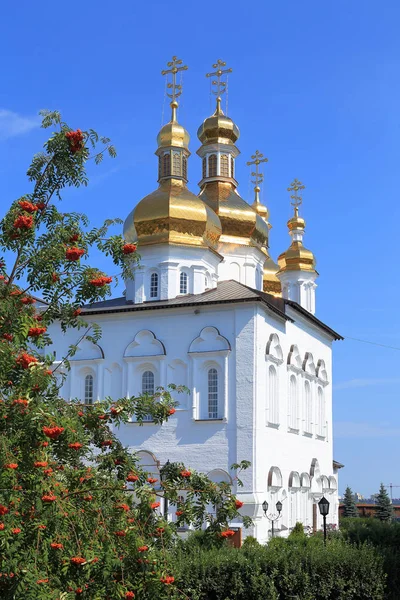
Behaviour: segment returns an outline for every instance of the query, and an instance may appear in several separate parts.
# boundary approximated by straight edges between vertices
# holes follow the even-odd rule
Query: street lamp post
[[[274,523],[281,517],[282,505],[282,504],[279,500],[276,504],[276,509],[278,514],[272,514],[268,515],[268,506],[269,506],[267,501],[262,502],[262,508],[264,512],[264,516],[271,522],[271,536],[273,539],[274,535]]]
[[[324,497],[322,497],[318,504],[320,512],[323,518],[324,536],[324,544],[326,547],[326,518],[329,513],[329,506],[330,504],[328,500]]]

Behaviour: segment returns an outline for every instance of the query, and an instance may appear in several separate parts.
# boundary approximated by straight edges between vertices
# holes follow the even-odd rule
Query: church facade
[[[322,526],[316,503],[324,494],[331,504],[327,523],[338,524],[337,467],[333,463],[332,416],[332,345],[340,336],[315,317],[315,257],[303,244],[305,221],[299,214],[301,183],[295,180],[291,186],[294,214],[288,223],[291,243],[275,264],[269,253],[268,209],[259,201],[260,163],[265,161],[260,153],[254,154],[255,198],[251,205],[238,194],[235,173],[239,128],[221,109],[223,62],[214,64],[217,102],[214,114],[207,118],[198,130],[202,168],[199,195],[188,190],[189,134],[177,121],[177,98],[181,91],[175,80],[182,63],[174,58],[167,73],[172,74],[171,119],[158,133],[158,188],[140,201],[125,221],[124,234],[128,242],[137,243],[141,258],[123,297],[96,303],[81,309],[86,321],[99,323],[103,334],[98,346],[82,338],[61,391],[63,397],[92,403],[107,396],[116,398],[154,392],[157,387],[173,384],[188,386],[190,394],[174,393],[178,406],[175,414],[164,425],[130,423],[122,426],[118,433],[123,444],[140,453],[142,465],[154,473],[169,460],[209,474],[214,481],[228,481],[244,504],[241,512],[252,517],[254,526],[242,532],[264,542],[271,536],[271,521],[264,516],[262,502],[268,501],[268,516],[278,516],[275,503],[282,502],[282,509],[274,530],[286,536],[298,521],[313,529]],[[61,335],[54,326],[52,335],[56,360],[82,337],[74,329]],[[238,487],[231,464],[248,459],[252,466],[240,475],[244,487]],[[175,508],[171,507],[170,518],[174,519]],[[242,527],[239,521],[230,526]]]

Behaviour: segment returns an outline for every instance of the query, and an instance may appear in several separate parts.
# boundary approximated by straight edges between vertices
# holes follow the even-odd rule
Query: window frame
[[[159,275],[157,271],[153,271],[150,273],[149,290],[149,297],[151,300],[155,300],[159,298],[159,292],[160,294],[159,285]],[[156,283],[154,285],[153,279],[155,278],[156,279]]]
[[[155,382],[155,373],[149,368],[148,368],[141,373],[141,394],[144,395],[154,395],[156,387]],[[149,374],[151,374],[152,378],[152,391],[146,390],[144,390],[145,385],[144,380],[145,376]],[[143,422],[153,422],[153,419],[151,415],[145,415],[143,419]],[[148,385],[148,383],[145,384]]]
[[[213,153],[208,156],[208,177],[214,177],[218,176],[218,155],[215,153]]]
[[[84,379],[84,404],[90,406],[94,405],[94,375],[91,373],[86,373]],[[88,391],[87,387],[88,388],[87,384],[89,380],[90,377],[90,383],[91,381],[90,389],[91,395],[90,401],[87,400]]]
[[[187,272],[185,271],[181,271],[179,277],[179,294],[181,295],[185,295],[189,293],[188,289],[189,287],[189,277]]]

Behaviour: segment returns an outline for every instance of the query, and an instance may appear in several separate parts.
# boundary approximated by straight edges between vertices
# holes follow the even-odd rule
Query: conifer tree
[[[343,502],[343,517],[359,517],[359,513],[356,504],[354,495],[350,487],[348,485],[344,493]]]
[[[376,507],[375,517],[383,521],[391,521],[393,514],[393,507],[385,486],[381,482],[379,492],[376,496]]]
[[[50,325],[84,331],[81,337],[95,342],[102,336],[99,327],[84,320],[81,305],[106,298],[113,277],[88,263],[90,249],[94,247],[112,257],[116,269],[126,277],[138,259],[136,245],[126,243],[121,236],[108,234],[111,221],[96,229],[89,229],[87,217],[76,213],[59,212],[56,205],[64,188],[87,185],[85,164],[91,157],[98,164],[105,153],[116,154],[108,138],[101,138],[93,131],[72,131],[57,113],[44,112],[43,127],[55,126],[56,130],[45,144],[44,152],[36,155],[27,173],[33,189],[15,201],[0,222],[0,597],[4,600],[111,600],[124,599],[149,600],[182,597],[174,587],[174,567],[167,552],[177,535],[177,529],[185,523],[199,528],[208,520],[207,535],[228,539],[234,534],[227,524],[238,516],[242,503],[233,496],[229,484],[214,484],[204,475],[175,462],[165,466],[160,479],[143,471],[136,456],[123,447],[114,431],[133,417],[141,424],[149,413],[156,424],[173,417],[175,405],[168,390],[158,389],[154,396],[104,399],[90,406],[78,400],[67,402],[60,395],[61,383],[78,346],[72,345],[67,356],[54,363],[54,355],[45,351],[51,343]],[[176,524],[166,520],[160,509],[163,496],[176,508]],[[237,472],[249,464],[244,462],[232,467]],[[216,506],[216,514],[209,515],[209,504]]]

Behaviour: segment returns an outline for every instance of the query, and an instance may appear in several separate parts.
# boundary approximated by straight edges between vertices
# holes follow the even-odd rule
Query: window
[[[311,387],[309,382],[305,380],[304,389],[304,416],[305,420],[304,427],[304,431],[307,433],[312,433],[312,406]]]
[[[158,275],[157,273],[153,273],[151,274],[150,285],[150,297],[153,298],[157,298],[159,293],[158,290]]]
[[[220,156],[220,172],[221,176],[225,177],[229,177],[229,159],[228,155],[224,154]]]
[[[208,176],[211,177],[217,176],[217,154],[213,154],[209,156],[208,161]]]
[[[155,382],[154,373],[151,371],[145,371],[142,375],[142,394],[154,395],[155,391]],[[152,421],[152,415],[145,415],[143,421]]]
[[[202,163],[202,177],[205,178],[206,178],[207,174],[207,160],[204,156]]]
[[[278,391],[277,371],[274,366],[270,365],[268,371],[268,401],[269,413],[267,419],[269,423],[276,424],[280,423],[279,422]]]
[[[188,292],[188,277],[186,273],[185,272],[181,272],[180,277],[180,294],[187,294]]]
[[[208,370],[208,419],[218,419],[218,374],[216,368],[212,368]]]
[[[234,160],[232,156],[231,159],[231,177],[234,178]]]
[[[181,168],[181,157],[180,153],[176,152],[174,152],[173,155],[173,174],[179,176],[181,176],[182,173]]]
[[[318,395],[317,418],[317,424],[318,422],[317,434],[322,437],[325,436],[325,425],[326,427],[325,418],[325,401],[323,388],[319,386],[318,389]]]
[[[92,405],[93,403],[94,387],[94,380],[93,375],[89,374],[85,377],[84,398],[85,405],[86,404]]]
[[[182,158],[182,170],[183,178],[186,179],[187,179],[187,158],[188,157],[184,156]]]
[[[171,160],[170,155],[171,154],[167,153],[163,155],[163,170],[162,168],[163,173],[163,177],[169,176],[171,172]]]
[[[293,374],[290,378],[289,387],[289,402],[288,421],[288,425],[290,429],[298,429],[297,408],[298,401],[297,400],[297,383],[296,378]]]

